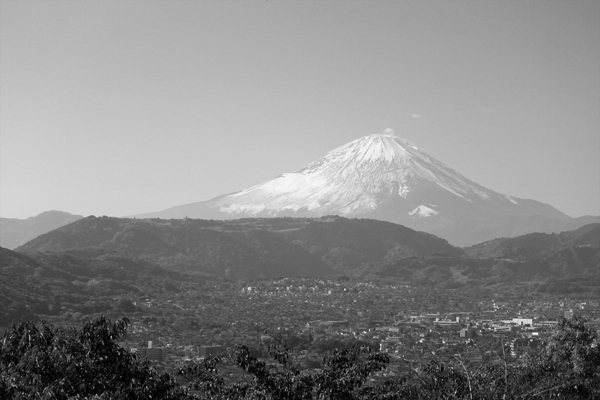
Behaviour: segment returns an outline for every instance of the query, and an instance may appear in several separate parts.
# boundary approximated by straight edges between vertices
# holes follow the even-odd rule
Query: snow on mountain
[[[527,233],[526,227],[513,229],[519,218],[537,216],[558,221],[570,218],[549,205],[532,200],[521,199],[501,194],[475,183],[426,153],[411,143],[396,136],[392,130],[388,129],[382,133],[364,136],[331,151],[320,159],[295,172],[282,174],[274,179],[235,193],[220,196],[207,201],[184,205],[138,217],[182,218],[184,217],[222,219],[248,217],[277,217],[282,216],[315,217],[335,215],[378,219],[398,223],[443,237],[455,244],[471,244],[494,237],[496,226],[503,226],[501,234],[508,236]]]
[[[354,214],[366,214],[377,209],[382,201],[389,197],[396,197],[407,200],[418,187],[427,184],[440,188],[459,198],[471,202],[479,198],[486,199],[495,198],[500,201],[509,202],[507,198],[483,187],[467,179],[406,141],[396,137],[388,131],[383,134],[374,134],[357,139],[330,152],[324,157],[293,173],[286,173],[272,180],[222,198],[215,202],[219,211],[233,216],[238,214],[259,215],[274,215],[282,212],[320,215],[335,214],[346,216]]]
[[[437,215],[440,213],[439,212],[431,208],[424,205],[422,205],[409,212],[409,216],[410,215],[414,217],[428,217],[433,215]]]

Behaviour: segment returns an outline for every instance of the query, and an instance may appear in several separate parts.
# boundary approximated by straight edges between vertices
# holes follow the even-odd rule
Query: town
[[[258,358],[266,355],[265,346],[276,341],[296,356],[300,368],[317,369],[321,367],[320,360],[326,352],[338,348],[356,345],[367,346],[390,356],[390,366],[380,374],[386,378],[408,372],[435,358],[443,362],[455,362],[458,358],[465,363],[519,361],[520,356],[541,346],[554,330],[559,317],[584,316],[597,321],[600,314],[600,303],[597,298],[554,298],[548,294],[543,297],[524,292],[510,296],[482,290],[464,291],[376,282],[356,282],[342,275],[338,280],[291,278],[258,281],[239,285],[229,282],[208,284],[200,291],[184,290],[155,298],[141,298],[133,303],[127,340],[122,344],[159,365],[167,367],[225,353],[239,343],[247,345]]]

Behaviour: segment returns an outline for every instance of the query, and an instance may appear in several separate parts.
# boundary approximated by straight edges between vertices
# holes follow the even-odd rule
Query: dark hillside
[[[132,301],[141,296],[151,296],[161,292],[177,290],[184,283],[188,285],[194,282],[198,288],[206,281],[202,277],[186,275],[166,270],[146,261],[108,252],[98,255],[91,252],[82,257],[64,253],[36,253],[28,256],[0,247],[0,322],[0,326],[25,318],[34,318],[34,316],[59,316],[65,314],[66,319],[78,312],[87,315],[96,313],[121,312],[125,310],[131,312],[135,311]]]
[[[597,291],[600,286],[600,224],[592,224],[573,231],[556,234],[535,233],[512,238],[498,239],[462,250],[432,235],[387,222],[364,219],[350,219],[329,216],[320,218],[254,218],[222,221],[187,219],[174,220],[101,218],[89,217],[41,236],[20,247],[20,252],[41,257],[39,251],[62,252],[76,257],[97,259],[103,255],[116,253],[173,270],[201,273],[233,279],[288,277],[335,277],[341,274],[369,279],[390,279],[418,285],[435,285],[450,289],[483,285],[507,285],[527,281],[535,290],[564,293]]]
[[[364,263],[391,261],[414,256],[428,256],[441,253],[459,256],[463,254],[462,250],[449,245],[445,240],[395,224],[381,221],[335,217],[325,217],[316,219],[302,218],[260,218],[220,221],[186,219],[180,220],[99,218],[89,217],[75,223],[45,234],[20,247],[18,251],[28,253],[43,251],[70,251],[89,249],[118,251],[147,259],[167,268],[190,269],[218,275],[237,276],[320,276],[357,269]]]
[[[584,292],[590,290],[600,293],[600,224],[594,223],[575,230],[556,234],[537,233],[511,238],[497,239],[464,249],[466,253],[471,257],[481,262],[486,260],[494,266],[489,270],[495,279],[503,281],[528,280],[537,280],[536,289],[541,292],[558,293],[571,293]]]
[[[333,249],[348,249],[371,261],[380,261],[398,259],[413,256],[428,256],[438,253],[445,253],[453,255],[462,255],[463,253],[459,248],[449,245],[447,241],[430,234],[413,230],[404,226],[387,222],[368,219],[348,219],[334,216],[312,220],[303,229],[293,230],[283,233],[295,242],[317,254],[324,255]]]
[[[520,236],[512,238],[506,238],[496,239],[466,248],[465,249],[466,254],[472,257],[479,258],[503,258],[526,259],[543,257],[547,257],[555,252],[568,247],[587,246],[600,247],[600,223],[593,223],[572,231],[564,232],[557,234],[535,233]]]

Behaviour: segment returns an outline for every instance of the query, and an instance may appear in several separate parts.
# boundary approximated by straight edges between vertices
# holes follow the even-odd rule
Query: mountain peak
[[[460,244],[469,244],[482,239],[481,233],[472,238],[470,232],[481,225],[484,231],[492,220],[504,221],[535,216],[561,219],[569,218],[552,207],[530,200],[525,200],[507,196],[486,188],[470,180],[397,135],[390,127],[381,132],[360,137],[329,152],[323,157],[294,172],[282,174],[271,180],[235,193],[219,196],[210,200],[176,207],[161,212],[142,215],[138,217],[184,218],[182,217],[216,219],[250,217],[318,217],[329,215],[378,219],[401,224],[436,234]],[[458,230],[470,238],[454,241],[451,233]]]
[[[346,167],[356,166],[362,163],[384,162],[388,164],[412,158],[416,155],[413,153],[419,149],[407,141],[396,136],[393,130],[388,128],[382,133],[371,134],[354,140],[331,151],[323,158],[309,165],[300,171],[308,171],[315,165],[321,165],[323,160],[327,159],[343,161]]]

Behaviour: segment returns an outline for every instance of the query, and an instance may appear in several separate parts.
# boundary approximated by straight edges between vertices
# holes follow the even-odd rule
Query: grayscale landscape
[[[469,399],[600,399],[600,3],[591,0],[510,2],[432,1],[229,1],[0,1],[0,399],[301,399]]]

